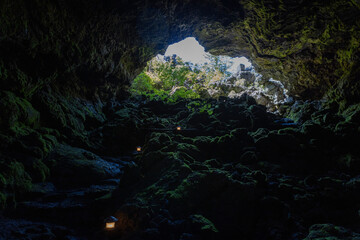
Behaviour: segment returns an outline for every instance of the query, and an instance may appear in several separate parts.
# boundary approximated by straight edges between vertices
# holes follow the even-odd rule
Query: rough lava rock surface
[[[0,7],[0,238],[9,239],[294,239],[359,239],[360,179],[360,154],[358,144],[360,136],[359,73],[359,2],[355,0],[311,1],[228,0],[172,1],[29,0],[2,0]],[[173,104],[139,98],[129,98],[127,90],[131,81],[152,57],[163,52],[167,46],[189,36],[195,36],[209,52],[217,55],[246,56],[254,63],[257,72],[281,81],[297,100],[293,105],[284,106],[282,117],[270,114],[251,97],[245,94],[238,99],[186,100]],[[103,219],[112,215],[119,219],[116,231],[104,232]],[[209,106],[210,112],[188,106],[192,104]],[[141,153],[133,153],[138,145],[144,147]],[[184,129],[179,132],[174,128],[180,125]]]

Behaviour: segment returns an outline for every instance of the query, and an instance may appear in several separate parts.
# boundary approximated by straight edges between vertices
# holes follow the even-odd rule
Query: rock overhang
[[[324,97],[339,104],[351,104],[359,95],[358,87],[359,51],[359,21],[356,17],[360,11],[357,3],[353,1],[334,1],[327,3],[320,1],[270,1],[246,0],[240,1],[224,0],[202,1],[109,1],[97,1],[73,3],[66,1],[56,4],[45,2],[28,6],[18,0],[10,4],[10,0],[2,6],[5,21],[2,28],[3,42],[10,40],[14,46],[22,46],[30,57],[48,56],[50,65],[55,66],[38,67],[37,74],[24,69],[19,69],[34,79],[47,68],[53,69],[59,74],[51,84],[73,90],[77,89],[81,91],[80,95],[96,95],[101,98],[111,99],[115,96],[120,97],[128,84],[139,72],[147,61],[157,54],[164,52],[167,46],[190,36],[196,37],[206,50],[215,55],[244,56],[250,59],[258,72],[266,77],[280,80],[291,93],[301,99],[320,99]],[[16,21],[13,16],[24,15]],[[35,87],[41,84],[34,80]],[[15,15],[14,6],[18,9]],[[49,38],[44,37],[50,32]],[[57,10],[52,12],[45,9]]]

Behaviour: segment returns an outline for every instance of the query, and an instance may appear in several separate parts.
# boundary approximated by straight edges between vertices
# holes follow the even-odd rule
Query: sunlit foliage
[[[213,57],[209,58],[210,63],[199,66],[188,62],[184,63],[181,58],[173,56],[171,59],[164,60],[159,58],[159,56],[150,61],[145,69],[134,80],[131,87],[130,92],[136,95],[143,95],[148,97],[151,99],[160,99],[169,102],[174,102],[182,98],[193,99],[206,97],[207,89],[209,89],[213,83],[220,80],[229,75],[226,71],[226,65],[221,63],[217,57]]]

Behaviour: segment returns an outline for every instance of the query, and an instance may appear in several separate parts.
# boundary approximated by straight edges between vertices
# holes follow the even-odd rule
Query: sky
[[[175,54],[181,58],[185,62],[192,62],[190,63],[201,65],[210,61],[207,57],[210,53],[205,52],[205,50],[194,37],[189,37],[179,42],[170,45],[165,52],[165,56],[171,56]],[[244,64],[246,68],[251,68],[251,63],[247,58],[243,57],[231,58],[222,56],[222,60],[226,61],[229,68],[226,70],[234,74],[236,72],[239,65]]]
[[[195,64],[203,64],[209,61],[205,58],[206,54],[204,47],[202,47],[194,37],[189,37],[177,43],[171,45],[170,44],[165,53],[165,56],[171,56],[175,54],[181,58],[182,58],[184,62],[191,62]]]

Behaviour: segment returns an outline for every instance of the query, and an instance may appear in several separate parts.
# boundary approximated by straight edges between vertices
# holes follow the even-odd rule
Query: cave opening
[[[181,99],[216,99],[223,97],[234,99],[240,98],[244,93],[254,98],[258,104],[266,106],[269,111],[276,112],[282,104],[292,102],[293,98],[288,95],[288,91],[281,82],[270,78],[266,78],[257,72],[250,60],[243,56],[233,57],[222,55],[214,55],[205,51],[205,48],[193,37],[187,37],[182,41],[169,45],[163,55],[159,54],[147,62],[146,66],[140,74],[134,79],[130,88],[130,92],[134,95],[142,95],[152,99],[158,99],[168,102],[175,102]]]
[[[46,1],[2,0],[0,8],[0,239],[149,240],[177,239],[181,240],[266,239],[296,240],[305,239],[360,239],[360,147],[360,27],[360,6],[356,0],[311,1],[231,0],[144,1],[134,0]],[[186,44],[182,48],[176,43],[183,39]]]

